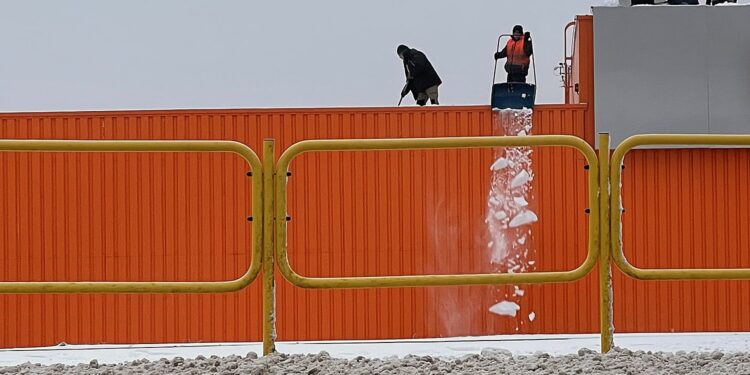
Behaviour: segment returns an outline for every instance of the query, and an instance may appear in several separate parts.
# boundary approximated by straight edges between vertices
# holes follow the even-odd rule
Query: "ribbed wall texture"
[[[235,156],[210,154],[49,154],[0,153],[0,280],[213,280],[237,277],[249,264],[250,183],[243,163]],[[485,271],[488,257],[483,222],[490,176],[491,150],[421,151],[304,154],[291,165],[289,251],[293,266],[305,275],[378,275]],[[598,326],[596,275],[574,284],[520,287],[526,291],[518,320],[487,313],[487,309],[512,288],[476,287],[340,291],[317,291],[294,288],[278,277],[278,331],[280,340],[401,338],[510,333],[596,332]],[[750,173],[746,151],[635,151],[627,160],[624,189],[626,251],[637,265],[748,266],[748,198],[743,195]],[[231,139],[260,150],[263,138],[276,138],[279,151],[302,139],[331,138],[462,136],[491,134],[491,113],[487,107],[441,107],[437,108],[290,110],[172,111],[0,115],[0,137],[59,139]],[[227,295],[166,295],[0,296],[0,346],[11,347],[77,343],[256,341],[260,339],[260,290],[258,281],[244,291]],[[625,280],[617,273],[615,283],[616,325],[618,331],[720,330],[750,330],[750,323],[741,316],[747,310],[748,283],[648,283]],[[573,151],[553,148],[535,150],[533,207],[541,219],[533,228],[538,270],[560,270],[576,268],[586,253],[586,178],[583,159]],[[534,118],[536,134],[593,134],[585,127],[586,105],[538,106]]]
[[[575,19],[575,30],[573,47],[572,76],[571,82],[572,86],[569,90],[567,97],[570,103],[577,104],[583,103],[588,104],[589,108],[587,112],[587,124],[594,124],[595,96],[594,67],[594,51],[593,16],[589,15],[578,15]],[[594,126],[587,126],[586,140],[592,140],[594,136]]]
[[[750,267],[750,200],[747,195],[750,184],[750,149],[669,149],[665,150],[637,150],[628,155],[623,173],[623,205],[625,212],[623,219],[624,253],[635,266],[651,268],[727,268]],[[615,324],[619,331],[750,331],[750,320],[746,318],[750,312],[750,281],[637,282],[618,273],[614,281]]]
[[[249,262],[249,206],[250,182],[238,157],[218,154],[102,154],[0,153],[0,252],[2,280],[217,280],[239,276]],[[490,150],[464,150],[306,154],[293,163],[289,195],[291,261],[298,271],[308,275],[377,275],[483,271],[488,257],[483,223],[492,159]],[[535,322],[497,317],[486,311],[507,288],[488,287],[345,291],[313,291],[294,288],[278,278],[278,332],[281,340],[423,337],[520,332],[579,332],[595,330],[595,285],[592,280],[572,285],[528,288],[521,315],[536,312]],[[228,139],[243,142],[260,151],[263,138],[275,138],[279,151],[300,140],[317,138],[464,136],[492,134],[488,107],[442,107],[435,109],[260,110],[18,114],[0,116],[1,138],[86,139]],[[260,339],[260,293],[258,281],[243,292],[222,296],[166,295],[0,296],[0,345],[6,347],[78,343],[248,341]],[[574,268],[585,254],[585,178],[582,159],[570,150],[548,149],[536,152],[535,207],[543,221],[535,227],[540,269]],[[540,106],[535,114],[536,132],[583,135],[586,106]]]

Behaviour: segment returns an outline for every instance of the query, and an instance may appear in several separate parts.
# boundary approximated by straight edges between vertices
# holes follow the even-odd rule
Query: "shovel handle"
[[[501,40],[503,37],[510,37],[513,35],[507,34],[502,34],[498,37],[497,42],[496,53],[501,51],[500,50]],[[496,79],[496,73],[498,60],[496,59],[495,58],[493,73],[493,78],[492,83],[494,86]]]

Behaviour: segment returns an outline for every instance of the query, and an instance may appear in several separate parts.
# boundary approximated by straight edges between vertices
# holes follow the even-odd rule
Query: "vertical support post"
[[[610,138],[608,133],[599,133],[599,165],[600,169],[599,173],[600,225],[600,251],[599,266],[600,316],[601,350],[603,354],[610,351],[614,345],[613,302],[612,277],[611,269],[610,218]]]
[[[262,277],[263,315],[263,356],[275,352],[276,329],[275,292],[274,272],[275,268],[274,261],[275,205],[274,197],[275,193],[274,184],[276,170],[275,161],[275,144],[273,139],[266,139],[263,143],[263,214],[263,259],[262,264],[263,268]]]

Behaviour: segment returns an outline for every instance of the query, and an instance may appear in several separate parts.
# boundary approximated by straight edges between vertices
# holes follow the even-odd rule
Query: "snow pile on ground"
[[[698,374],[750,374],[750,353],[699,352],[655,353],[616,348],[609,353],[603,355],[587,349],[581,349],[575,354],[560,356],[551,356],[545,353],[515,356],[511,352],[501,349],[485,349],[479,354],[472,354],[457,358],[438,358],[430,356],[407,355],[401,358],[372,359],[361,357],[350,359],[339,359],[331,357],[328,353],[287,355],[279,353],[260,358],[253,351],[243,357],[235,355],[221,358],[216,356],[185,359],[179,357],[155,361],[141,360],[119,364],[101,365],[94,360],[87,364],[46,366],[29,364],[0,368],[0,374],[126,374],[141,373],[164,374],[204,374],[208,373],[229,374],[460,374]]]

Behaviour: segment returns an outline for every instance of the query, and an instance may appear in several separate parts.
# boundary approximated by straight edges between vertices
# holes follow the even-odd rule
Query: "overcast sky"
[[[95,0],[0,0],[0,112],[31,111],[182,108],[331,107],[336,106],[395,106],[404,80],[402,66],[394,49],[402,43],[425,52],[445,83],[440,88],[441,104],[486,104],[489,100],[496,37],[518,23],[524,25],[534,38],[538,79],[538,102],[552,103],[563,101],[559,77],[553,76],[553,69],[563,57],[563,27],[578,14],[590,14],[590,5],[611,2],[606,0],[494,0],[472,1],[440,0],[420,1],[388,0],[251,1],[229,0],[131,0],[118,2]]]

